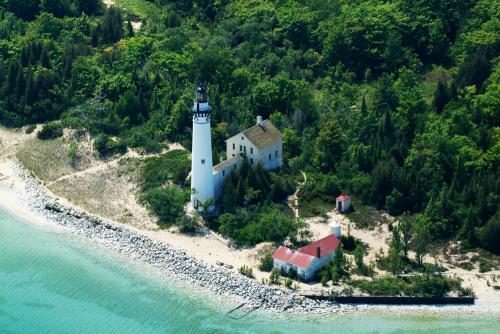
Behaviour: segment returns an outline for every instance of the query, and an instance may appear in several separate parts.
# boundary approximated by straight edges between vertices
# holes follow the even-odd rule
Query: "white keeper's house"
[[[212,152],[210,127],[211,111],[206,90],[199,86],[196,90],[196,98],[192,107],[193,125],[191,186],[192,190],[191,203],[194,208],[199,208],[200,204],[212,199],[220,198],[225,181],[232,171],[239,169],[244,156],[253,167],[260,163],[267,170],[277,169],[281,166],[283,141],[281,132],[268,120],[263,120],[261,116],[257,116],[256,124],[226,140],[226,160],[215,166],[212,165]]]

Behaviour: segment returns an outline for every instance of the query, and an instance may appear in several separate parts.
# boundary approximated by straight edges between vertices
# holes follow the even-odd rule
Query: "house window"
[[[235,143],[232,144],[233,150],[235,150]]]
[[[235,157],[235,154],[232,154],[232,157]]]
[[[272,159],[272,155],[270,153],[269,155],[269,160],[271,160]]]
[[[225,170],[222,171],[222,176],[225,176]]]
[[[242,148],[242,145],[240,145],[239,149],[240,147],[240,153],[243,149]]]
[[[250,159],[250,162],[253,166],[254,160],[253,159]]]
[[[253,148],[251,146],[250,151],[250,153],[253,154]]]
[[[236,170],[237,166],[235,165],[233,165],[233,169]]]
[[[242,135],[241,140],[244,140],[244,137]]]
[[[245,145],[244,147],[244,151],[246,154],[247,150],[247,147]]]
[[[276,149],[275,154],[276,159],[278,156],[278,151]]]
[[[205,159],[202,159],[201,162],[201,164],[205,164]]]

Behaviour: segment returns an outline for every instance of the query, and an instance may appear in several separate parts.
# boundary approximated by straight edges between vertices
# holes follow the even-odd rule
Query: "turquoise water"
[[[463,333],[498,333],[500,319],[474,316],[401,316],[388,314],[355,313],[347,316],[297,317],[290,318],[253,313],[237,321],[224,315],[236,303],[194,291],[180,282],[164,278],[152,269],[106,250],[92,245],[86,240],[67,232],[60,232],[28,224],[0,210],[0,334],[15,333],[242,333]]]

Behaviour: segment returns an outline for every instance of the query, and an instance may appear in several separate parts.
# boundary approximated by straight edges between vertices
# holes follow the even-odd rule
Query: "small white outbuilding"
[[[351,198],[349,195],[343,194],[336,198],[336,210],[339,212],[344,213],[349,211],[351,207]]]

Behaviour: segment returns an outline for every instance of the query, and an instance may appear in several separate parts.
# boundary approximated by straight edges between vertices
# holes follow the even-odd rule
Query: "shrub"
[[[160,222],[161,223],[167,226],[171,226],[173,224],[178,222],[184,215],[184,205],[189,201],[189,192],[175,185],[170,185],[164,188],[154,188],[143,193],[139,196],[139,200],[147,205],[148,209],[157,216]]]
[[[170,180],[179,185],[184,185],[185,180],[190,170],[190,160],[186,151],[180,150],[173,150],[157,157],[147,158],[143,167],[142,166],[140,183],[143,190],[147,190],[153,188],[162,186]]]
[[[293,281],[291,278],[287,278],[287,280],[286,278],[284,284],[286,288],[291,288]]]
[[[497,241],[500,240],[500,210],[498,210],[496,214],[490,218],[485,226],[481,229],[480,234],[480,239],[483,246],[490,251],[496,254],[500,254],[500,243]]]
[[[269,253],[260,258],[259,269],[259,270],[267,272],[271,272],[271,271],[273,268],[273,259],[271,254]]]
[[[196,227],[197,225],[195,219],[189,216],[183,215],[177,219],[176,223],[179,227],[179,231],[182,233],[190,234],[195,232],[196,231]]]
[[[352,286],[358,288],[362,291],[371,295],[380,296],[400,296],[398,295],[425,297],[444,296],[451,292],[457,292],[460,294],[472,293],[471,290],[461,288],[461,282],[457,279],[453,279],[441,276],[431,275],[414,275],[416,276],[398,277],[389,276],[373,279],[372,281],[364,280],[358,280],[352,281]]]
[[[30,125],[26,127],[25,132],[26,134],[30,134],[36,129],[36,125]]]
[[[37,138],[41,140],[46,140],[58,138],[63,136],[63,129],[61,125],[57,123],[46,123],[42,128],[37,134]]]
[[[302,222],[296,220],[285,214],[281,211],[281,207],[275,204],[265,204],[261,206],[252,206],[242,209],[238,209],[235,214],[227,213],[220,215],[217,220],[220,226],[219,231],[221,234],[232,238],[238,245],[254,245],[261,242],[268,241],[280,242],[289,236],[292,236],[302,226]]]
[[[99,153],[101,157],[104,157],[115,154],[124,154],[127,150],[127,145],[123,142],[118,142],[113,139],[105,134],[99,134],[94,141],[94,149]]]
[[[268,281],[270,285],[280,285],[280,271],[279,271],[276,269],[272,269],[270,276]]]
[[[252,268],[248,266],[244,265],[238,269],[239,273],[245,276],[250,278],[254,278],[254,276]]]

